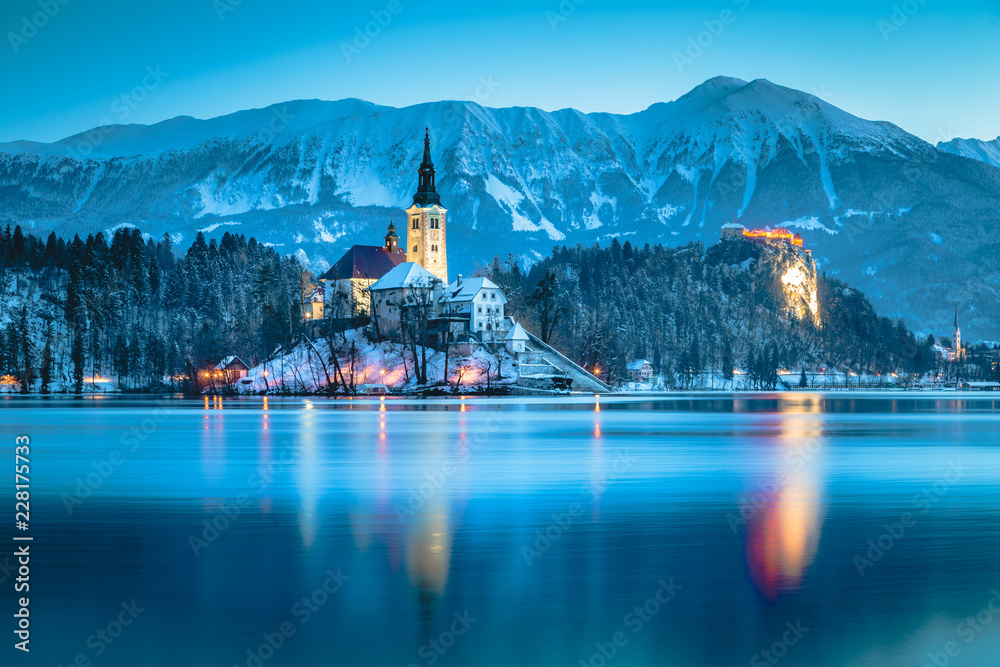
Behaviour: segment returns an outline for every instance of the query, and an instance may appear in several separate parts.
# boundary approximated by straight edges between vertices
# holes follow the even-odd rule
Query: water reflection
[[[38,563],[46,642],[39,646],[38,664],[69,664],[86,638],[122,600],[150,601],[148,614],[100,658],[102,667],[171,667],[178,664],[247,665],[247,648],[288,619],[290,605],[315,589],[326,570],[341,567],[350,580],[264,666],[429,664],[418,651],[448,628],[454,613],[468,609],[477,622],[434,667],[600,664],[589,658],[620,629],[630,640],[606,666],[744,665],[781,638],[787,623],[800,619],[811,631],[781,660],[780,667],[921,664],[955,637],[955,626],[984,606],[1000,580],[997,510],[1000,427],[995,399],[790,394],[751,396],[577,397],[566,399],[360,399],[345,401],[245,397],[187,401],[70,515],[61,499],[151,406],[131,397],[101,401],[23,402],[2,417],[45,441],[33,494],[45,549]],[[862,577],[851,559],[913,507],[912,497],[941,480],[951,459],[961,459],[968,472]],[[634,635],[622,619],[656,592],[661,577],[684,588]],[[1000,650],[1000,625],[995,620],[953,664],[987,665]],[[247,491],[255,501],[224,522],[220,503]],[[193,554],[189,537],[203,535],[205,520],[219,521],[217,536]],[[262,490],[247,479],[268,467],[275,475]],[[726,514],[743,510],[747,522],[730,531]],[[93,433],[85,448],[74,435]],[[529,564],[522,549],[539,549]],[[582,512],[565,521],[575,503]]]
[[[298,436],[298,487],[301,500],[299,510],[299,525],[304,546],[308,549],[312,547],[315,541],[318,527],[317,509],[323,478],[318,441],[319,431],[316,426],[316,412],[311,409],[311,404],[307,402],[299,423],[301,427]]]
[[[748,566],[755,585],[767,598],[774,599],[783,591],[793,591],[799,588],[806,570],[813,561],[818,547],[824,515],[822,506],[824,481],[823,440],[822,428],[824,420],[820,400],[810,396],[787,401],[776,422],[777,436],[762,439],[761,445],[775,450],[769,453],[772,464],[756,481],[755,488],[748,501],[753,515],[748,524],[746,543]]]

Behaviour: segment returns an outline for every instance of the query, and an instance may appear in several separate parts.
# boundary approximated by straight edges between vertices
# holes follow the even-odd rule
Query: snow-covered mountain
[[[1000,137],[992,141],[987,141],[976,139],[963,139],[959,138],[946,142],[939,142],[937,147],[942,150],[1000,167]]]
[[[0,223],[17,223],[37,233],[53,229],[70,236],[132,223],[157,236],[167,232],[185,246],[200,229],[210,236],[240,231],[310,260],[316,270],[333,262],[352,243],[380,243],[390,217],[409,204],[416,187],[424,126],[430,126],[438,187],[449,215],[449,262],[452,272],[466,272],[500,254],[532,259],[548,254],[555,244],[607,242],[613,235],[636,244],[718,239],[720,225],[737,217],[748,226],[786,226],[800,231],[823,269],[864,289],[886,314],[905,316],[915,328],[947,330],[955,306],[967,333],[1000,339],[1000,245],[1000,169],[935,148],[889,123],[862,120],[815,97],[762,80],[750,82],[722,77],[710,80],[679,99],[629,116],[522,108],[489,109],[471,102],[439,102],[398,109],[359,101],[297,101],[206,120],[183,117],[150,126],[103,127],[51,144],[20,142],[0,145]]]

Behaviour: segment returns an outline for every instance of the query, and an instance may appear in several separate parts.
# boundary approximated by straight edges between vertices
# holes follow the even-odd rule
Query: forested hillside
[[[85,381],[112,375],[123,389],[158,388],[173,376],[178,388],[193,371],[232,353],[254,364],[299,333],[301,269],[297,261],[243,236],[225,234],[221,241],[206,243],[201,233],[182,257],[177,257],[169,235],[157,242],[144,238],[136,227],[120,227],[109,240],[102,234],[67,241],[50,234],[46,241],[22,233],[20,227],[0,233],[0,376],[26,391],[79,390]]]
[[[599,369],[607,380],[624,378],[626,362],[644,357],[679,386],[698,386],[701,371],[745,372],[748,386],[773,387],[777,368],[825,370],[878,374],[926,372],[938,364],[927,340],[918,341],[903,324],[878,315],[863,294],[841,282],[817,274],[812,258],[792,246],[763,246],[738,240],[705,247],[697,243],[674,248],[614,242],[608,247],[561,247],[525,272],[516,262],[495,261],[487,272],[509,295],[508,313],[586,367]],[[67,241],[51,234],[43,241],[16,228],[0,231],[0,382],[25,391],[74,391],[108,376],[123,390],[184,389],[196,372],[234,354],[253,367],[299,343],[308,345],[298,303],[311,282],[298,261],[244,236],[229,234],[207,243],[201,233],[183,254],[178,255],[168,234],[156,242],[133,227],[121,227],[107,238],[102,234]]]
[[[776,369],[823,368],[877,374],[922,372],[936,364],[928,342],[917,340],[904,324],[878,315],[865,295],[837,280],[816,275],[815,264],[805,252],[787,245],[763,246],[738,240],[721,242],[706,248],[699,242],[672,249],[657,245],[638,248],[616,240],[608,247],[562,247],[524,273],[516,264],[495,260],[487,273],[512,296],[507,310],[587,367],[606,370],[612,379],[625,377],[626,362],[643,357],[653,362],[657,372],[678,377],[681,384],[692,383],[700,371],[744,369],[756,386],[773,384]]]

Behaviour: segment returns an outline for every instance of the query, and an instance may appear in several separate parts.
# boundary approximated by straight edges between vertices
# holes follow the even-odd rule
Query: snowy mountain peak
[[[936,146],[941,150],[989,164],[1000,168],[1000,137],[992,141],[986,141],[972,138],[968,139],[957,138],[947,142],[941,142]]]
[[[890,123],[863,120],[812,95],[761,79],[750,81],[717,76],[678,99],[628,115],[519,107],[490,109],[474,102],[445,100],[396,109],[359,100],[297,100],[205,120],[183,116],[150,126],[120,125],[98,128],[48,145],[21,141],[0,146],[0,223],[19,224],[36,234],[52,229],[71,236],[131,223],[158,237],[169,231],[180,245],[189,243],[200,229],[213,238],[229,231],[252,235],[290,255],[302,249],[317,270],[334,263],[351,244],[380,243],[390,216],[413,200],[426,126],[430,128],[438,191],[450,211],[449,246],[453,268],[467,274],[496,255],[532,261],[551,252],[553,244],[606,243],[615,237],[632,243],[714,241],[722,224],[737,218],[748,226],[788,227],[803,231],[818,260],[885,303],[890,314],[946,311],[934,287],[962,280],[984,263],[962,258],[980,252],[968,239],[993,239],[976,231],[1000,222],[1000,170],[939,151]],[[997,311],[995,294],[969,295],[984,323]]]

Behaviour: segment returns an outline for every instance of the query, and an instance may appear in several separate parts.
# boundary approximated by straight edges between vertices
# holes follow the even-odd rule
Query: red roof
[[[393,254],[380,246],[355,245],[348,250],[341,259],[332,266],[330,270],[321,276],[321,280],[360,279],[368,279],[377,280],[398,265],[406,261],[406,252],[402,249]]]

